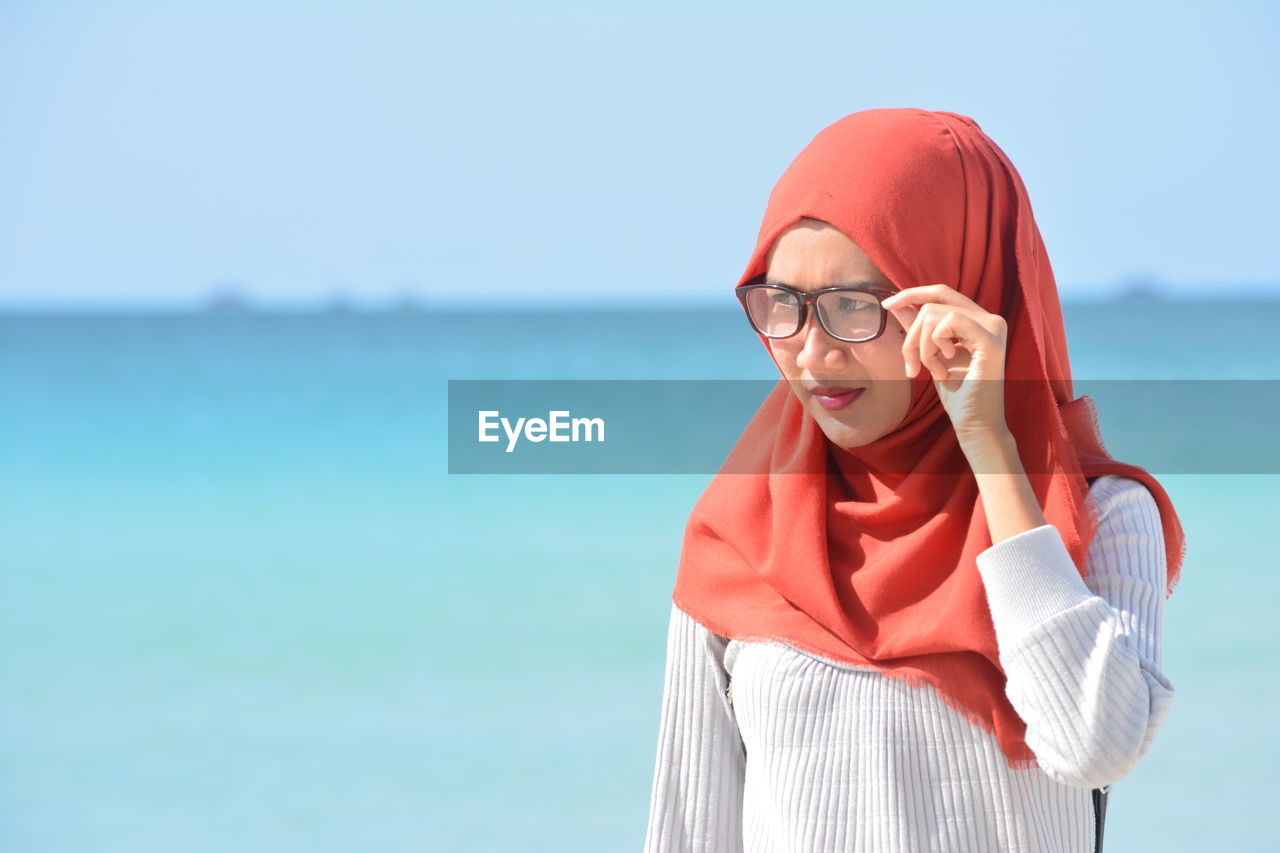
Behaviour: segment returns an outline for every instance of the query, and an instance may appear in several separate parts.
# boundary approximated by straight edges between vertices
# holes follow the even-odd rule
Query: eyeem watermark
[[[772,394],[775,408],[784,403],[803,406],[797,418],[809,418],[821,426],[825,420],[858,415],[858,409],[880,405],[875,395],[862,395],[848,409],[851,414],[826,410],[797,395],[804,386],[788,387],[782,380],[448,380],[448,472],[452,474],[729,474],[828,473],[830,454],[813,454],[802,459],[775,451],[776,433],[764,429],[748,433],[746,428]],[[1087,395],[1093,402],[1107,453],[1156,474],[1280,474],[1280,380],[1074,380],[1072,398]],[[963,457],[946,459],[955,469],[937,467],[928,453],[906,454],[894,461],[892,473],[969,474],[970,463]],[[1030,475],[1055,471],[1042,467],[1056,458],[1044,451],[1051,432],[1025,432],[1016,437],[1024,466]],[[1002,391],[1009,407],[1037,398],[1051,399],[1056,390],[1042,380],[1006,380]],[[884,395],[888,399],[899,399],[902,392]],[[572,413],[589,413],[591,417],[575,417]]]
[[[478,411],[478,442],[497,442],[502,439],[496,432],[500,426],[507,438],[506,453],[513,452],[522,435],[525,440],[536,443],[546,440],[553,442],[605,442],[604,420],[598,417],[590,418],[583,417],[571,418],[568,410],[549,411],[547,420],[540,418],[518,418],[514,424],[497,410]]]

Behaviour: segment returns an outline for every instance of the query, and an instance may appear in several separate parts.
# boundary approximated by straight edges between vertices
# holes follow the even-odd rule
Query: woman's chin
[[[828,439],[837,446],[848,449],[870,444],[881,436],[866,429],[859,428],[836,420],[827,415],[818,417],[818,424]]]

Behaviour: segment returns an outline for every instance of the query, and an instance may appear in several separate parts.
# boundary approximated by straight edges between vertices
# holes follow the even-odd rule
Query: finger
[[[948,369],[942,352],[931,333],[922,337],[921,344],[921,363],[929,370],[932,377],[936,380],[945,380],[948,376]]]
[[[941,353],[948,360],[954,357],[956,348],[953,338],[953,334],[950,330],[951,318],[949,314],[935,325],[931,333],[931,337]]]
[[[948,361],[954,359],[957,351],[957,345],[963,343],[964,337],[957,331],[957,319],[959,315],[955,312],[950,312],[934,326],[931,336],[937,346]]]
[[[941,346],[944,339],[954,344],[953,355],[959,347],[972,354],[985,347],[1002,347],[1004,339],[1003,329],[1005,324],[1001,316],[985,313],[977,317],[959,310],[950,310],[944,318],[933,327],[933,334]]]
[[[930,304],[920,309],[907,343],[910,348],[908,357],[914,356],[918,365],[928,369],[930,375],[935,379],[946,379],[947,371],[936,342],[933,338],[933,330],[941,319],[940,310],[936,305]],[[914,375],[915,371],[911,371],[908,375]]]
[[[903,324],[907,331],[902,344],[902,348],[905,370],[907,377],[913,377],[918,373],[921,366],[919,341],[922,334],[923,313],[919,309],[898,309],[910,318]]]
[[[990,316],[995,316],[979,305],[952,304],[952,302],[939,302],[935,300],[916,300],[914,305],[909,305],[904,301],[883,300],[881,303],[888,312],[900,320],[904,314],[910,311],[923,309],[924,305],[936,305],[975,320],[981,320]]]
[[[980,311],[984,311],[976,302],[948,285],[941,283],[905,288],[884,299],[882,303],[887,308],[891,308],[935,302]]]
[[[938,308],[933,302],[922,309],[919,320],[918,345],[920,364],[928,368],[933,378],[940,381],[947,377],[947,370],[933,334],[936,327],[943,317],[942,313],[943,309]]]
[[[893,302],[891,297],[881,303],[908,333],[909,338],[912,325],[922,309],[929,304],[941,305],[943,303],[921,302],[918,307],[901,302]],[[979,306],[962,305],[947,305],[948,310],[955,311],[978,320],[995,317],[998,315],[991,315]]]
[[[941,355],[936,346],[932,346],[928,354],[922,358],[922,364],[929,372],[931,378],[937,381],[943,381],[948,378],[949,372],[947,367]]]
[[[957,375],[963,377],[967,375],[972,363],[973,354],[976,348],[971,334],[964,330],[977,324],[974,319],[956,311],[951,311],[934,326],[932,336],[946,359],[945,366],[946,379],[950,379]]]

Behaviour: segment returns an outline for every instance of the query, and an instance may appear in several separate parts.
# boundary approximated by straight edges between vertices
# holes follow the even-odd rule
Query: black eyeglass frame
[[[838,286],[810,292],[800,291],[785,285],[768,283],[761,278],[757,278],[735,289],[735,294],[743,308],[752,329],[759,334],[770,339],[786,339],[795,335],[805,328],[810,306],[822,295],[835,292],[858,292],[874,296],[880,308],[880,321],[878,330],[871,336],[853,339],[843,337],[832,332],[827,326],[820,311],[814,305],[814,312],[824,332],[833,338],[842,342],[857,343],[869,342],[876,339],[882,335],[887,325],[887,313],[882,304],[882,297],[896,294],[898,290],[883,288],[873,288],[858,286]],[[748,293],[765,288],[780,290],[793,295],[799,300],[799,316],[796,329],[787,335],[770,335],[762,331],[753,320],[747,303]]]

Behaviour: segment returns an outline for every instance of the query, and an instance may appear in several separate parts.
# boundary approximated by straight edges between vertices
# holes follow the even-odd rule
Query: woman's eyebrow
[[[827,289],[833,287],[846,287],[871,290],[876,290],[887,289],[884,285],[872,280],[856,280],[851,282],[826,285],[820,288],[815,288],[815,290]],[[776,286],[787,287],[798,291],[805,292],[803,288],[772,278],[766,278],[763,283]]]

